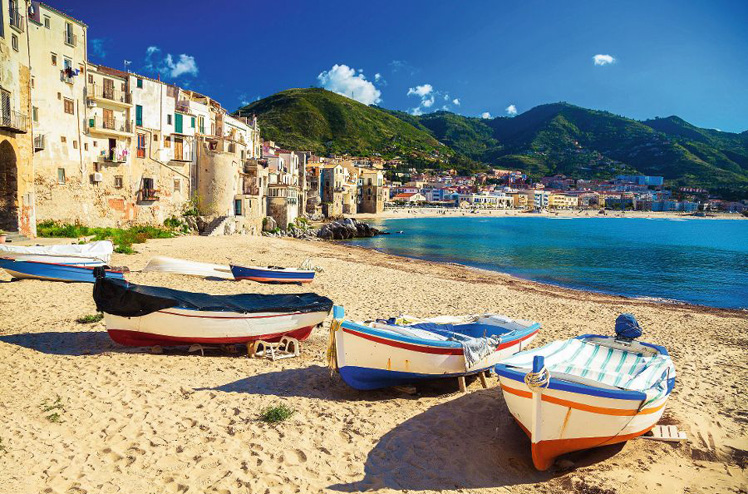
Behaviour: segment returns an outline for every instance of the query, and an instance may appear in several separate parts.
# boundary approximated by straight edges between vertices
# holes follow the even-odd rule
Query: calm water
[[[350,243],[399,255],[432,260],[453,262],[507,273],[533,280],[575,288],[639,297],[655,297],[726,308],[748,308],[748,220],[689,220],[617,218],[584,218],[564,219],[537,217],[480,218],[461,217],[383,220],[376,225],[392,232],[401,230],[405,233],[355,240]]]

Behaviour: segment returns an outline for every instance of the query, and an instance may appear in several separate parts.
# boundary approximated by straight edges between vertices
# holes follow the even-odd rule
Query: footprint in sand
[[[294,466],[302,464],[307,462],[307,456],[302,450],[297,449],[290,451],[286,452],[281,456],[280,461],[284,464],[290,466]]]

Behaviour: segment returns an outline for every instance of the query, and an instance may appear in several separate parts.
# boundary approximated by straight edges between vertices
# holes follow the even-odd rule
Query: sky
[[[443,109],[474,117],[514,116],[541,104],[561,101],[639,119],[676,115],[698,126],[733,132],[748,131],[748,0],[669,0],[589,1],[567,0],[357,1],[287,0],[230,2],[221,0],[210,2],[130,0],[126,3],[73,0],[47,2],[89,25],[89,59],[121,70],[128,59],[130,70],[166,80],[211,96],[229,110],[292,87],[324,87],[365,103],[419,114]]]

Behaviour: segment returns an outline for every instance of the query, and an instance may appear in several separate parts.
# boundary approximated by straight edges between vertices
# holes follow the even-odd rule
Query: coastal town
[[[612,180],[575,180],[559,175],[533,181],[521,171],[498,169],[461,177],[456,170],[418,171],[404,159],[375,156],[318,156],[304,149],[290,150],[263,139],[256,115],[231,112],[209,96],[151,77],[90,62],[86,23],[36,0],[27,12],[12,0],[9,5],[9,30],[0,39],[2,114],[0,135],[0,229],[35,237],[37,223],[47,221],[76,224],[123,227],[134,224],[161,224],[188,211],[199,213],[201,233],[228,232],[258,234],[263,230],[284,230],[304,218],[319,220],[360,213],[377,215],[387,208],[427,206],[445,208],[543,210],[599,209],[685,212],[708,211],[743,212],[747,203],[712,199],[706,190],[695,188],[665,188],[663,177],[621,175]]]

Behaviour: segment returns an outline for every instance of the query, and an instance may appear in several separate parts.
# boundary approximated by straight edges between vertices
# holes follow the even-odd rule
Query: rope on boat
[[[550,373],[545,366],[538,372],[529,372],[524,376],[524,381],[527,386],[531,388],[544,388],[548,387],[550,380]]]
[[[336,336],[336,332],[339,330],[342,323],[342,319],[336,319],[334,318],[330,324],[328,348],[326,354],[328,365],[332,377],[336,371],[338,371],[337,359]]]

